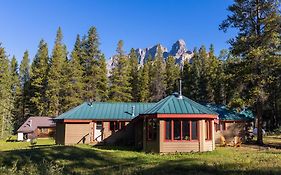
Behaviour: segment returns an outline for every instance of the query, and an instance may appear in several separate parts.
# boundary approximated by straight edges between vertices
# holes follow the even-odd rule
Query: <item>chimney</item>
[[[179,83],[179,95],[178,99],[182,99],[182,80],[180,78]]]
[[[132,106],[132,117],[135,117],[135,106]]]

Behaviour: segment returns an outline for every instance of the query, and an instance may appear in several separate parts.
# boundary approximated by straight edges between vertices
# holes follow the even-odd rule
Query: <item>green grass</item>
[[[38,169],[42,168],[41,162],[45,161],[62,168],[64,174],[164,174],[241,174],[280,174],[281,170],[281,150],[271,148],[244,146],[240,148],[224,147],[217,147],[215,151],[202,153],[169,154],[165,155],[143,153],[116,147],[95,147],[87,145],[67,146],[48,146],[48,143],[53,144],[53,140],[38,140],[38,146],[34,148],[29,147],[27,143],[17,143],[11,142],[5,146],[4,142],[0,142],[0,150],[6,150],[0,153],[0,165],[8,168],[13,166],[13,162],[17,161],[17,168],[21,169],[28,165]],[[265,143],[281,144],[281,137],[274,136],[265,138]],[[22,149],[15,150],[20,147]]]
[[[8,142],[5,140],[0,140],[0,151],[16,150],[23,149],[30,149],[31,147],[31,146],[30,142],[17,142],[17,141],[13,139],[14,142]],[[55,144],[55,141],[52,139],[47,138],[45,139],[37,139],[37,145],[36,143],[37,148],[38,146],[42,146],[46,145],[50,146]]]

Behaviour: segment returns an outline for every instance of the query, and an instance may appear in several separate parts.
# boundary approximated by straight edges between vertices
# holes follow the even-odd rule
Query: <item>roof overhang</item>
[[[157,113],[156,118],[185,118],[200,119],[217,119],[218,115],[212,114],[158,114]]]

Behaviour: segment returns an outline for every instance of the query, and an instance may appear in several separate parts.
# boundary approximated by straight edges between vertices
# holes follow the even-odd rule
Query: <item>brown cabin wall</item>
[[[56,144],[63,145],[65,144],[65,136],[66,138],[65,131],[65,124],[61,122],[57,122],[56,125],[56,129],[55,142]]]
[[[112,131],[110,129],[110,122],[103,122],[103,140],[105,144],[114,145],[133,145],[134,139],[134,128],[133,124],[127,121],[126,120],[125,125],[126,127],[120,130]]]
[[[159,133],[160,129],[159,120],[157,122],[157,132],[156,139],[152,141],[151,140],[147,140],[147,128],[146,123],[147,125],[146,118],[144,118],[143,123],[143,151],[148,152],[152,152],[159,153],[160,151],[160,131]],[[155,117],[154,115],[153,117]]]
[[[160,152],[164,153],[175,152],[192,152],[190,151],[198,152],[199,150],[199,141],[191,141],[187,142],[183,141],[165,141],[165,127],[164,120],[160,120]],[[199,127],[200,129],[200,126]]]
[[[91,127],[90,123],[65,123],[65,145],[73,144],[86,143],[90,143],[91,139]]]
[[[205,120],[199,120],[198,129],[198,140],[194,141],[165,141],[165,132],[164,126],[165,128],[164,120],[160,120],[160,145],[159,143],[160,148],[160,152],[164,153],[175,152],[198,152],[211,151],[215,149],[214,134],[214,122],[212,119],[212,140],[205,140],[205,134],[206,130],[205,125]]]
[[[55,127],[38,127],[40,128],[36,128],[34,132],[34,136],[37,138],[42,138],[53,137],[55,132]],[[45,132],[41,132],[41,128],[43,128],[47,131]]]

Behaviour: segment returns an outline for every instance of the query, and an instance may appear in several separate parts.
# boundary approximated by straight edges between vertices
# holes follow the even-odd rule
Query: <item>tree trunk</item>
[[[262,116],[262,108],[263,106],[261,102],[260,101],[259,99],[256,106],[257,110],[256,108],[257,114],[257,125],[258,123],[257,128],[257,144],[262,145],[263,145],[263,136],[262,127],[263,123]]]

